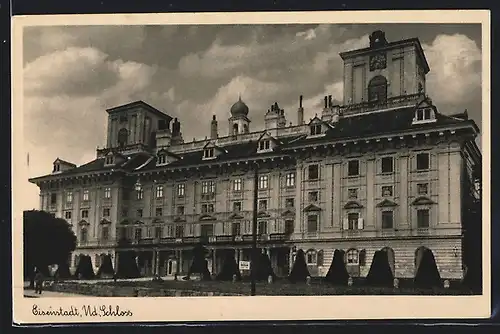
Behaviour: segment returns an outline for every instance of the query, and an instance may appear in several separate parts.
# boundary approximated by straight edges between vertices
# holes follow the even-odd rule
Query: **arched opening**
[[[88,233],[86,232],[88,232],[86,227],[82,227],[80,231],[80,243],[86,243],[87,241],[87,237]]]
[[[369,102],[373,102],[384,103],[387,99],[387,79],[383,76],[379,75],[370,80],[368,87]]]
[[[249,133],[249,129],[248,124],[244,124],[244,133]]]
[[[350,276],[354,276],[355,277],[359,276],[360,271],[359,262],[359,251],[356,249],[349,249],[346,253],[346,259],[345,261],[347,270]]]
[[[233,135],[234,135],[238,134],[238,124],[233,124]]]
[[[119,130],[118,135],[118,143],[120,147],[123,147],[127,145],[128,141],[128,130],[124,128],[123,128]]]
[[[385,247],[381,250],[384,251],[387,255],[387,259],[393,275],[395,275],[395,256],[394,251],[392,248],[388,247]]]

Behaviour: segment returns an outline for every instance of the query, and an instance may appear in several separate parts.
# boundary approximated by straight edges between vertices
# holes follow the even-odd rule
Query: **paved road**
[[[41,295],[39,294],[35,294],[34,290],[24,290],[24,297],[33,298],[49,298],[70,297],[85,297],[84,295],[68,293],[61,292],[47,291],[43,291]]]

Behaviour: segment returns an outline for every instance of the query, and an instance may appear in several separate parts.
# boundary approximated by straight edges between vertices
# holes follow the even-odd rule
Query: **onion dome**
[[[230,111],[233,117],[238,116],[247,116],[249,112],[249,108],[248,107],[241,99],[241,96],[238,101],[232,106]]]

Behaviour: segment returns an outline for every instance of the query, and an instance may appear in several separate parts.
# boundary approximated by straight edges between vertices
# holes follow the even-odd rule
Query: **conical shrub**
[[[387,252],[380,250],[375,252],[371,266],[368,274],[366,280],[367,284],[371,286],[380,286],[389,287],[393,286],[394,278],[389,262]]]
[[[434,256],[431,250],[427,249],[424,249],[418,269],[414,279],[414,283],[416,287],[422,288],[426,288],[441,287],[441,279],[436,263]]]
[[[304,251],[301,249],[297,251],[294,264],[288,278],[291,283],[305,283],[307,278],[310,274],[306,263]]]
[[[326,282],[334,285],[347,286],[348,282],[349,275],[346,268],[344,257],[345,252],[341,250],[335,249],[334,254],[331,265],[329,269],[325,278]]]
[[[113,267],[111,257],[108,253],[102,257],[101,261],[101,265],[98,270],[96,276],[100,278],[110,278],[114,277],[115,273]]]

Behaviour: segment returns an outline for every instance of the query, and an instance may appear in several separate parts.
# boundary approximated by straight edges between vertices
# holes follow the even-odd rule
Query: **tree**
[[[290,282],[294,283],[299,282],[306,282],[307,277],[310,276],[305,259],[305,255],[303,250],[301,249],[297,252],[294,264],[288,278]]]
[[[68,263],[66,262],[64,262],[59,265],[56,271],[55,276],[58,279],[66,279],[71,278],[71,275]]]
[[[75,272],[75,277],[79,279],[93,279],[95,276],[94,269],[93,269],[91,257],[88,255],[80,255],[79,260],[76,271]]]
[[[30,283],[33,284],[35,266],[44,274],[48,274],[48,266],[54,264],[60,265],[66,263],[71,252],[75,250],[76,246],[76,237],[68,223],[64,219],[56,218],[51,214],[44,211],[33,210],[29,211],[25,211],[23,215],[23,227],[24,247],[23,251],[24,263],[24,278],[30,278]]]
[[[226,281],[230,281],[233,279],[233,275],[236,275],[237,280],[241,280],[241,274],[239,270],[238,265],[235,258],[235,254],[234,250],[228,250],[227,249],[226,254],[221,271],[220,272],[217,276],[216,278],[217,280]]]
[[[366,279],[368,285],[375,286],[384,286],[389,287],[393,285],[394,277],[389,263],[387,251],[379,250],[375,252],[371,266],[368,274]]]
[[[260,250],[256,250],[255,255],[255,267],[254,265],[255,273],[255,280],[258,281],[262,281],[267,280],[269,276],[272,276],[275,280],[276,276],[273,270],[271,262],[268,255],[258,251]],[[252,271],[252,266],[251,269]]]
[[[421,288],[426,288],[441,287],[441,279],[435,260],[434,256],[431,250],[424,248],[422,251],[422,255],[414,280],[415,286]]]
[[[116,276],[119,278],[136,278],[140,277],[140,272],[136,260],[136,252],[132,250],[126,251],[121,251],[117,253],[118,259],[117,271]]]
[[[207,249],[201,244],[197,244],[193,249],[193,261],[189,269],[187,276],[188,280],[192,274],[200,274],[202,280],[211,280],[210,273],[208,269],[208,263],[206,259]]]
[[[115,273],[113,267],[111,257],[109,254],[104,254],[101,259],[101,264],[96,275],[97,277],[102,278],[110,278],[114,277]]]
[[[349,276],[345,265],[344,258],[345,252],[341,250],[335,249],[334,254],[331,265],[329,269],[325,278],[326,282],[336,285],[347,285]]]

